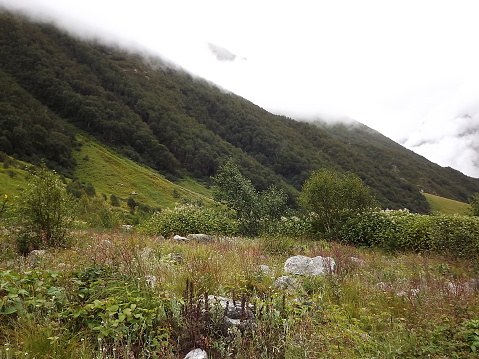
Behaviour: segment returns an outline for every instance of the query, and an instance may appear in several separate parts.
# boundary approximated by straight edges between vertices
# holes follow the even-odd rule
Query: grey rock
[[[223,329],[226,330],[231,327],[235,327],[244,328],[251,326],[254,320],[254,315],[252,311],[252,305],[245,304],[243,309],[242,306],[242,301],[238,300],[234,301],[231,299],[219,296],[209,295],[208,300],[210,307],[220,309],[224,315],[223,321],[224,327]]]
[[[335,269],[335,262],[333,258],[329,257],[324,257],[318,256],[312,258],[300,255],[299,255],[288,258],[285,263],[284,268],[286,273],[298,275],[308,275],[317,276],[324,275],[328,273],[333,273]]]
[[[187,239],[190,240],[194,240],[198,242],[210,242],[214,240],[212,236],[205,234],[188,234]]]
[[[200,349],[197,348],[190,351],[184,358],[185,359],[206,359],[208,358],[207,354],[204,350]]]
[[[272,273],[272,271],[268,265],[259,265],[259,268],[260,272],[264,274],[265,275],[271,275]]]
[[[175,264],[181,264],[183,261],[183,254],[181,253],[169,253],[166,257],[166,259],[170,262],[174,263]]]
[[[297,279],[289,276],[282,276],[280,277],[279,277],[275,280],[274,285],[275,287],[287,290],[294,290],[298,287],[298,283]]]

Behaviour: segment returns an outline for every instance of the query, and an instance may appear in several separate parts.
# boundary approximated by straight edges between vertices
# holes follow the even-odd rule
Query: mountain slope
[[[191,183],[173,183],[160,176],[148,167],[140,166],[136,163],[121,156],[106,148],[97,142],[80,136],[78,140],[79,148],[74,154],[77,164],[73,175],[84,183],[91,183],[98,194],[103,194],[108,197],[112,194],[126,201],[129,197],[133,197],[137,202],[151,207],[172,208],[180,197],[191,200],[197,199],[206,202],[210,196],[207,192],[203,195],[199,194],[198,187],[193,190],[188,189]]]
[[[378,162],[389,165],[391,170],[398,179],[402,180],[406,179],[415,184],[424,192],[456,200],[463,202],[467,202],[470,194],[477,191],[477,179],[467,176],[456,170],[449,167],[445,168],[437,165],[412,151],[394,142],[388,138],[364,125],[357,123],[353,125],[337,124],[332,125],[319,121],[315,121],[316,125],[326,130],[335,137],[340,140],[347,143],[356,150],[366,154]]]
[[[258,188],[263,189],[273,183],[285,189],[293,199],[312,170],[322,167],[351,171],[359,175],[371,187],[383,206],[391,208],[407,208],[419,212],[428,212],[429,206],[420,190],[430,191],[453,199],[464,200],[474,192],[479,191],[479,181],[434,164],[387,139],[366,131],[344,130],[302,122],[271,114],[250,102],[181,71],[167,66],[159,59],[132,54],[99,44],[82,42],[65,34],[48,24],[37,24],[4,12],[0,17],[0,74],[11,83],[1,87],[0,102],[9,106],[10,121],[2,121],[0,126],[2,151],[20,158],[34,157],[33,159],[44,157],[66,173],[72,173],[78,165],[71,153],[76,144],[75,136],[80,129],[101,142],[133,160],[153,168],[171,179],[178,179],[187,175],[206,182],[228,158],[232,157]],[[39,124],[50,133],[54,131],[60,133],[65,149],[60,154],[42,147],[42,141],[31,144],[30,152],[12,148],[16,129],[26,119]],[[41,119],[30,116],[27,103],[34,104],[36,114],[44,113],[51,122],[42,124]],[[16,88],[25,99],[17,102],[11,88]]]

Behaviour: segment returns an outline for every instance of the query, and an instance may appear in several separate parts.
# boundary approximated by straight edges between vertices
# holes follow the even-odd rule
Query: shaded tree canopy
[[[372,196],[368,187],[364,185],[360,178],[356,175],[352,173],[342,173],[326,169],[321,169],[313,172],[309,179],[305,183],[300,194],[299,199],[300,204],[316,216],[317,220],[318,230],[325,232],[331,232],[340,221],[346,217],[372,209],[378,206],[377,201]]]

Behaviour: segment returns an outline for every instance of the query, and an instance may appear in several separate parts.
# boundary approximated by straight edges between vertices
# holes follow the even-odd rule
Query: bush
[[[90,227],[97,228],[115,228],[121,223],[121,210],[113,208],[105,201],[103,197],[90,197],[84,194],[79,200],[79,214],[82,220],[86,221]]]
[[[287,196],[284,191],[273,186],[262,192],[258,192],[253,185],[250,180],[242,175],[237,165],[230,160],[223,166],[219,170],[217,174],[213,179],[214,187],[214,199],[235,211],[236,218],[239,222],[240,232],[245,235],[254,236],[268,231],[268,228],[281,218],[287,208]]]
[[[423,252],[427,251],[458,256],[464,258],[477,258],[479,254],[479,219],[467,216],[459,216],[441,215],[433,216],[414,214],[404,211],[382,211],[362,214],[351,218],[343,224],[339,233],[341,240],[359,246],[373,246],[391,250]]]
[[[313,222],[311,217],[297,216],[293,214],[288,215],[283,217],[279,220],[269,223],[268,227],[265,230],[264,236],[273,235],[287,236],[294,238],[304,238],[313,236],[315,234],[313,228]]]
[[[116,195],[112,194],[110,196],[110,202],[112,206],[116,207],[120,207],[120,203],[119,199]]]
[[[238,231],[238,227],[237,222],[230,217],[230,213],[220,209],[207,207],[200,207],[189,205],[163,210],[154,214],[147,220],[140,225],[139,232],[147,234],[157,234],[165,236],[169,236],[173,234],[186,235],[192,233],[221,234],[226,235],[235,235]]]
[[[75,206],[72,197],[67,193],[66,186],[55,173],[50,171],[44,166],[43,166],[33,174],[31,181],[28,187],[22,194],[17,204],[16,215],[16,225],[20,230],[17,239],[18,249],[23,255],[34,249],[53,247],[61,247],[67,244],[68,235],[73,219],[73,215]]]
[[[377,201],[371,196],[369,188],[363,183],[359,177],[352,173],[341,173],[326,169],[322,169],[313,172],[309,179],[305,183],[299,197],[299,203],[316,217],[315,225],[318,232],[325,233],[334,233],[344,219],[361,212],[377,207]]]
[[[439,216],[434,216],[431,225],[430,246],[433,251],[446,254],[454,254],[464,258],[479,258],[479,218],[475,217],[461,216],[453,216],[441,215]]]

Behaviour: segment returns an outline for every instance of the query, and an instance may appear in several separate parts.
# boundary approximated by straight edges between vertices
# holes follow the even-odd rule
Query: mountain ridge
[[[189,175],[207,184],[210,178],[227,159],[232,158],[259,189],[264,189],[273,183],[286,190],[293,202],[304,181],[314,169],[323,167],[354,172],[370,187],[384,208],[407,208],[420,213],[429,212],[429,206],[420,191],[428,192],[464,202],[475,192],[479,192],[479,180],[465,176],[459,172],[436,165],[376,132],[366,131],[365,127],[351,127],[302,122],[283,116],[275,115],[244,99],[183,71],[169,67],[165,62],[98,43],[91,43],[76,39],[48,24],[39,24],[5,12],[0,13],[0,77],[10,80],[0,85],[0,102],[3,108],[0,126],[0,151],[35,162],[44,157],[49,165],[71,176],[76,165],[71,153],[75,147],[75,134],[81,130],[133,160],[151,167],[173,180]],[[20,132],[24,138],[45,137],[13,149]],[[54,132],[60,135],[47,136]]]

